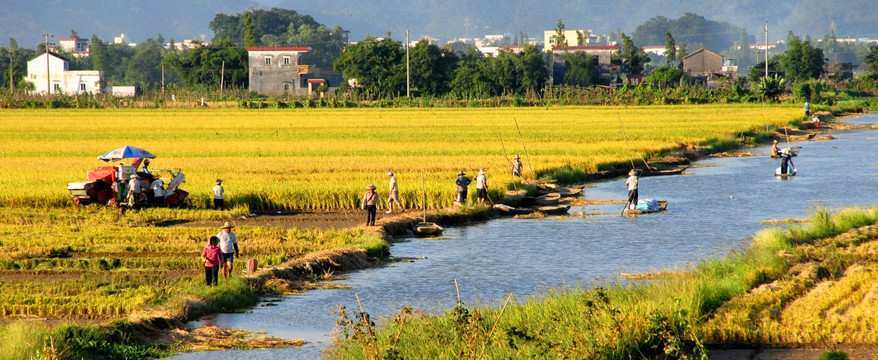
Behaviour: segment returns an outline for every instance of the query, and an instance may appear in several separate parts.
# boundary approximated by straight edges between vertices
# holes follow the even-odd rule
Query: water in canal
[[[639,197],[669,200],[668,212],[634,217],[619,216],[622,205],[572,207],[569,216],[535,220],[501,219],[470,226],[447,228],[441,239],[405,239],[392,245],[391,252],[394,257],[411,257],[420,259],[351,273],[341,282],[350,286],[346,289],[314,290],[286,297],[282,302],[261,305],[244,314],[219,314],[199,323],[256,331],[263,330],[273,336],[305,339],[306,346],[298,348],[180,354],[174,359],[276,359],[280,358],[317,359],[328,344],[336,318],[332,312],[338,304],[355,311],[358,307],[355,294],[359,295],[365,310],[374,317],[391,315],[407,304],[435,312],[453,307],[457,300],[454,279],[460,284],[461,297],[466,305],[482,304],[501,305],[510,292],[520,299],[544,293],[546,289],[587,285],[596,280],[617,278],[621,272],[635,272],[680,267],[707,257],[722,256],[743,244],[757,231],[768,226],[759,222],[768,219],[804,218],[815,207],[873,206],[878,203],[878,132],[871,130],[829,131],[837,140],[791,143],[802,148],[794,160],[799,175],[788,179],[771,176],[780,162],[766,156],[734,158],[712,158],[696,162],[687,175],[641,178]],[[598,183],[583,192],[586,199],[624,199],[627,192],[622,179]],[[844,120],[850,123],[877,123],[878,113]],[[769,154],[768,146],[750,150],[759,154]]]

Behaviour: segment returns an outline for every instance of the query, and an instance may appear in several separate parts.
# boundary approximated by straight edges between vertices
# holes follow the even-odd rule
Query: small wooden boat
[[[431,236],[440,235],[444,229],[437,224],[430,222],[420,222],[415,228],[415,234],[419,236]]]
[[[779,167],[775,170],[774,176],[784,177],[795,176],[797,172],[796,168],[793,167],[791,171],[789,171],[785,174],[781,174],[780,170],[782,169]]]
[[[554,192],[544,195],[540,196],[535,199],[535,204],[541,206],[546,206],[557,205],[561,197],[560,193]]]
[[[556,189],[556,192],[562,197],[573,197],[581,195],[581,194],[583,190],[582,188],[573,188],[564,187]]]
[[[658,176],[669,175],[676,175],[680,174],[687,169],[687,166],[677,166],[679,167],[667,169],[643,170],[639,176],[640,177]]]
[[[570,210],[570,205],[564,205],[542,206],[537,207],[536,210],[548,215],[560,215],[565,214]]]
[[[661,201],[657,201],[658,205],[658,208],[654,210],[627,209],[625,209],[624,214],[627,215],[638,215],[651,213],[658,212],[666,211],[667,207],[668,201],[659,200]]]
[[[533,213],[535,210],[531,208],[527,208],[513,207],[508,205],[502,204],[496,204],[492,207],[500,213],[500,214],[513,216],[514,215],[525,215]]]

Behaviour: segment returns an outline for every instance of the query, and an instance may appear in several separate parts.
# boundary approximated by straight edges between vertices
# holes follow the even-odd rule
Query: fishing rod
[[[504,156],[509,164],[514,168],[514,164],[512,162],[509,158],[505,149],[505,145],[502,138],[500,131],[498,131],[498,136],[500,140],[503,151]],[[518,191],[517,187],[515,183],[515,178],[514,174],[510,174],[512,178],[512,184],[515,190]]]
[[[426,195],[426,191],[424,177],[424,171],[422,168],[421,170],[422,187],[423,193],[423,211],[424,209],[423,218],[423,222],[426,223],[427,221],[426,219],[427,215],[426,202],[427,200]]]
[[[633,152],[629,143],[630,138],[627,134],[627,132],[624,127],[620,114],[617,114],[620,125],[621,128],[626,141],[626,145],[628,148],[630,153],[636,153],[641,159],[644,163],[648,171],[651,167],[650,166],[643,156],[639,153]],[[633,163],[633,160],[629,158],[630,162],[631,160],[632,169],[636,169]]]
[[[536,174],[534,170],[533,171],[532,163],[529,158],[529,155],[524,142],[523,137],[521,133],[520,128],[518,125],[517,120],[514,116],[513,118],[514,122],[516,126],[520,139],[523,148],[526,156],[526,159],[531,170],[534,176],[535,181],[536,179]]]

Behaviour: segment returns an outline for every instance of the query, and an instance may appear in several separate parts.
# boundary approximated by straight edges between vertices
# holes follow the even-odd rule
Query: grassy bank
[[[597,359],[641,358],[666,354],[676,357],[706,354],[706,344],[740,342],[780,346],[795,343],[817,344],[829,341],[876,343],[878,339],[871,327],[878,318],[873,311],[876,299],[875,256],[878,252],[878,210],[847,209],[831,216],[827,209],[817,209],[813,215],[813,224],[788,230],[768,229],[757,234],[748,248],[723,258],[706,260],[688,271],[666,274],[658,280],[634,282],[550,293],[521,303],[511,301],[504,308],[486,309],[475,306],[459,306],[439,316],[426,315],[415,309],[405,308],[395,318],[382,320],[378,329],[361,314],[347,316],[346,339],[333,348],[333,359],[395,358],[418,359],[490,358],[559,358],[570,357]]]

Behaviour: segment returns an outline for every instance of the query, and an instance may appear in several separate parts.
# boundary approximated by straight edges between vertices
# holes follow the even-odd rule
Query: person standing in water
[[[632,169],[629,173],[629,176],[625,183],[628,189],[628,208],[632,209],[636,208],[638,201],[638,178],[636,170]]]

